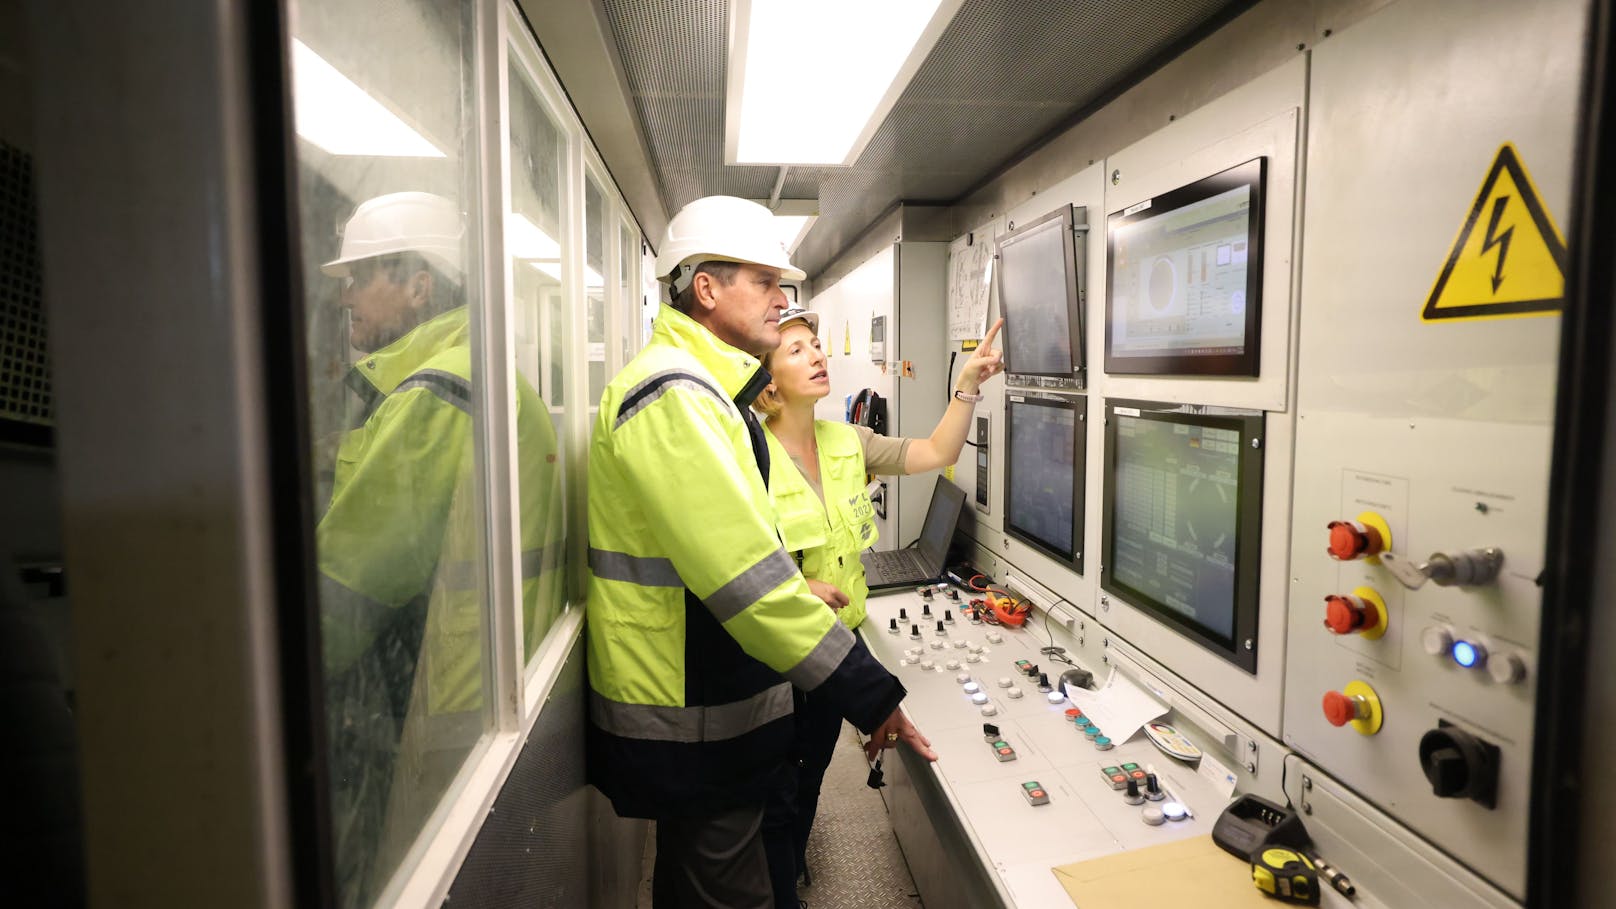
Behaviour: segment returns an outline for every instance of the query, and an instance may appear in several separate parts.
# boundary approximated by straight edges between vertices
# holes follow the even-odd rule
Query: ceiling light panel
[[[726,115],[726,162],[730,164],[852,165],[964,0],[735,0],[732,9]]]
[[[332,155],[444,158],[446,154],[298,39],[292,39],[292,71],[294,83],[294,113],[297,135]]]

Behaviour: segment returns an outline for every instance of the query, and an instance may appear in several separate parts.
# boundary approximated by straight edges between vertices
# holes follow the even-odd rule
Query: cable
[[[1041,649],[1041,653],[1049,657],[1051,661],[1064,663],[1068,665],[1076,666],[1077,664],[1065,655],[1065,649],[1054,645],[1052,632],[1049,626],[1049,617],[1054,605],[1062,603],[1075,607],[1072,603],[1063,597],[1057,599],[1051,607],[1045,608],[1044,631],[1049,640],[1049,646]]]

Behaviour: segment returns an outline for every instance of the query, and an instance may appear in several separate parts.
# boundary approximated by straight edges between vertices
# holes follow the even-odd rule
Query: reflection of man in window
[[[344,229],[341,255],[323,270],[345,280],[341,304],[350,311],[350,345],[363,355],[345,379],[363,408],[337,452],[332,500],[317,533],[338,871],[345,904],[365,904],[391,874],[482,730],[484,579],[486,571],[474,466],[470,331],[462,265],[463,218],[452,202],[429,193],[404,191],[362,203]],[[559,605],[561,572],[553,571],[562,544],[555,437],[544,406],[528,383],[519,379],[516,392],[525,630],[540,635],[548,621],[537,610]]]

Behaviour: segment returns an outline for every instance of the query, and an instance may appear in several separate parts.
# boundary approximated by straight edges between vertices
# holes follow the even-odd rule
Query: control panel
[[[1115,729],[1067,696],[1067,685],[1089,680],[1092,667],[1071,665],[1057,643],[1060,633],[984,622],[970,602],[977,592],[952,589],[925,597],[910,592],[871,598],[861,631],[873,653],[898,675],[910,693],[903,707],[940,756],[929,772],[960,823],[968,830],[980,864],[992,872],[1016,906],[1057,906],[1070,904],[1051,867],[1192,836],[1207,835],[1228,797],[1196,769],[1151,742],[1138,722],[1131,728]]]

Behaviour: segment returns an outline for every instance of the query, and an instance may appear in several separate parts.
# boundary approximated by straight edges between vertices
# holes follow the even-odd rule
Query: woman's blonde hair
[[[778,392],[771,386],[760,392],[753,402],[751,407],[767,419],[771,419],[779,415],[784,410],[784,402]],[[766,353],[760,358],[763,370],[771,370],[772,362],[776,348]]]

